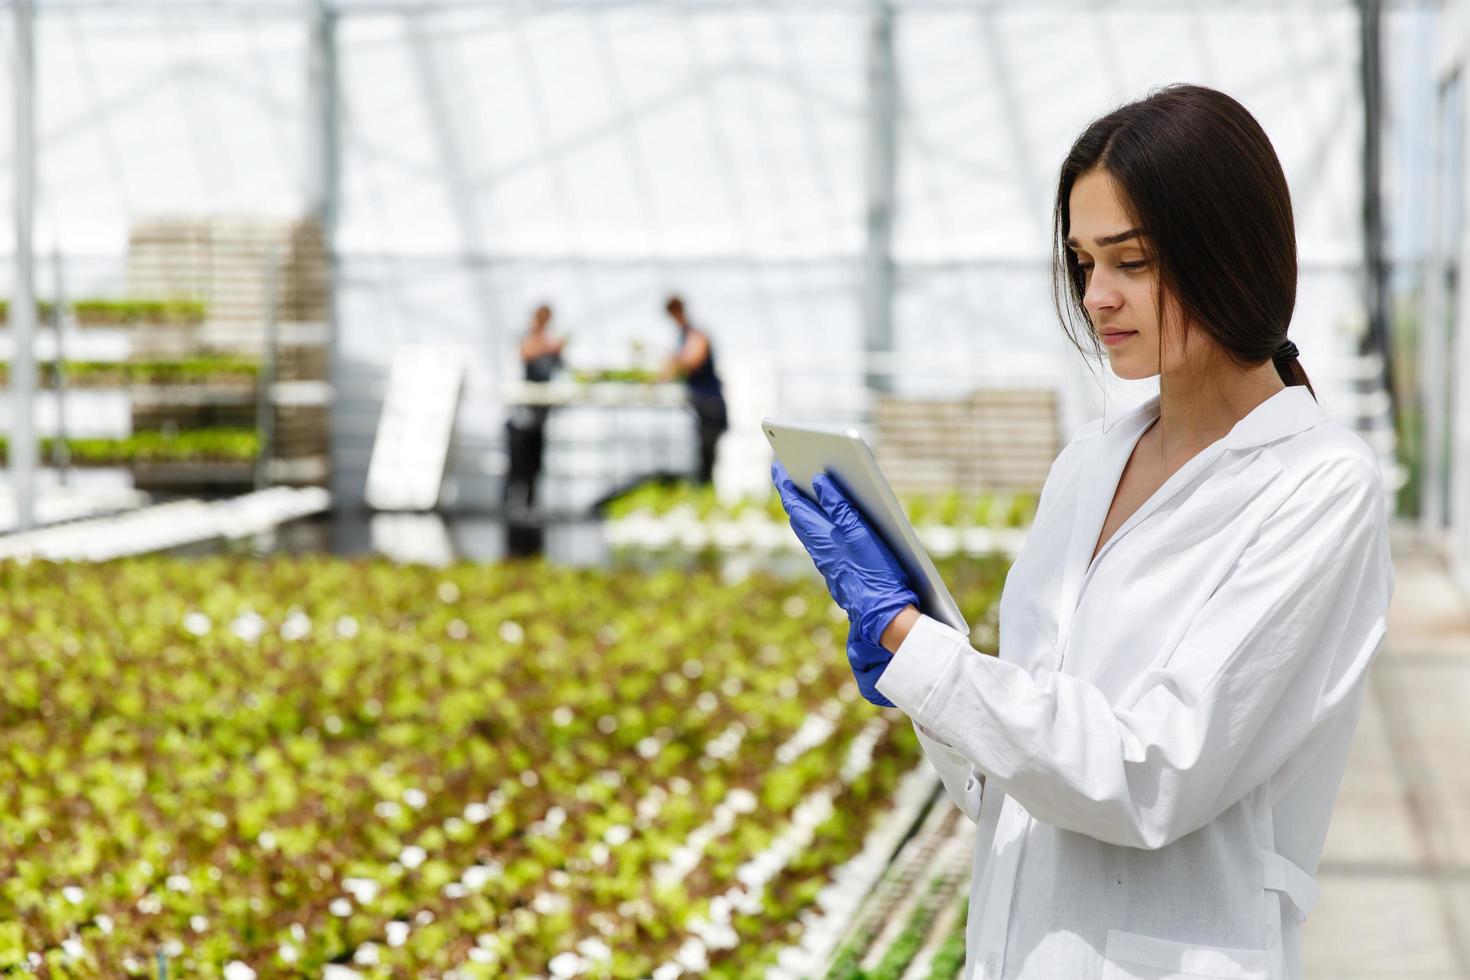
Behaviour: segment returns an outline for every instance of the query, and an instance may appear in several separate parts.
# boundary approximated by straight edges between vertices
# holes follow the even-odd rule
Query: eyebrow
[[[1140,228],[1131,228],[1125,231],[1112,235],[1096,238],[1095,241],[1098,246],[1110,246],[1132,238],[1139,237],[1146,233]],[[1079,243],[1074,237],[1066,237],[1065,244],[1070,248],[1075,249],[1079,247]]]

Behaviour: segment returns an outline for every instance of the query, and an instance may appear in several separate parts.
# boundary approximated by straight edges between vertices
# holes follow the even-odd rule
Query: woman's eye
[[[1147,266],[1147,261],[1136,261],[1138,262],[1119,263],[1117,267],[1121,269],[1134,270]],[[1091,271],[1093,267],[1091,264],[1083,264],[1079,263],[1078,268],[1085,273]]]

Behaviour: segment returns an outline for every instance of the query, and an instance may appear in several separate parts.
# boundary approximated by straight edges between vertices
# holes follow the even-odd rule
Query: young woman
[[[551,408],[545,405],[519,405],[513,407],[506,424],[506,438],[510,460],[502,501],[508,512],[524,514],[533,508],[545,447],[545,429]],[[568,337],[553,338],[547,329],[554,313],[549,305],[541,304],[534,310],[529,328],[521,340],[519,350],[526,382],[548,382],[563,366],[562,354]]]
[[[815,504],[796,491],[779,462],[772,470],[793,526],[851,622],[848,656],[864,696],[907,713],[953,801],[979,826],[967,934],[966,979],[1300,978],[1300,929],[1317,896],[1315,872],[1362,700],[1365,674],[1384,633],[1392,586],[1385,490],[1370,447],[1320,408],[1286,334],[1294,304],[1297,270],[1292,209],[1283,171],[1264,131],[1240,103],[1209,88],[1176,84],[1089,124],[1062,164],[1054,214],[1058,308],[1070,336],[1077,315],[1121,378],[1159,377],[1159,393],[1131,412],[1087,424],[1055,459],[1041,492],[1036,518],[1002,590],[998,655],[983,655],[960,633],[923,614],[892,556],[830,481],[818,476]]]

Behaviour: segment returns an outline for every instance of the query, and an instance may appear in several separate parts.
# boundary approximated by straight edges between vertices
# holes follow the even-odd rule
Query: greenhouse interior
[[[9,83],[0,102],[0,577],[0,974],[57,977],[973,979],[1041,976],[1013,954],[1002,972],[966,938],[985,824],[959,805],[903,710],[871,701],[849,664],[851,627],[773,474],[780,424],[858,433],[979,650],[1001,656],[1001,594],[1040,577],[1008,574],[1056,490],[1054,463],[1088,427],[1126,419],[1161,390],[1159,375],[1123,378],[1063,330],[1057,195],[1063,160],[1091,121],[1175,82],[1226,92],[1260,122],[1285,172],[1296,239],[1290,332],[1318,405],[1378,463],[1397,581],[1316,879],[1323,894],[1303,928],[1299,975],[1319,980],[1470,980],[1470,399],[1466,144],[1470,1],[1453,0],[3,0],[0,41]],[[1104,977],[1216,976],[1105,967]]]

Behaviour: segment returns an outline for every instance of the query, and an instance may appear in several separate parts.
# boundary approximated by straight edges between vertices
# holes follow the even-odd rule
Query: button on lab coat
[[[1033,525],[1005,581],[999,609],[999,656],[977,652],[961,632],[922,615],[876,686],[913,720],[922,747],[954,802],[978,825],[967,934],[965,980],[1231,978],[1282,980],[1301,976],[1299,931],[1317,895],[1315,873],[1363,696],[1366,671],[1383,637],[1394,577],[1388,543],[1386,490],[1367,443],[1321,409],[1304,386],[1290,386],[1270,397],[1174,473],[1091,557],[1125,465],[1141,434],[1159,416],[1158,396],[1108,422],[1098,418],[1084,427],[1056,458],[1042,488]]]

